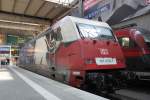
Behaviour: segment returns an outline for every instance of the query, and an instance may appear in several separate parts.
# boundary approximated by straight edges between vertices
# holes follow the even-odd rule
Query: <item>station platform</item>
[[[4,66],[0,68],[0,100],[109,100],[100,96],[95,95],[81,90],[58,82],[45,77],[39,75],[29,71],[23,69],[16,66]]]

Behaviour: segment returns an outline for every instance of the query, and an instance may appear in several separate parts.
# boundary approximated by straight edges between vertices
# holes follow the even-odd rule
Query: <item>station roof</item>
[[[34,17],[39,18],[45,19],[52,20],[60,16],[72,7],[74,2],[78,0],[0,0],[0,12],[3,12],[11,14],[16,14],[24,16]]]
[[[69,12],[71,8],[72,8],[77,4],[78,0],[0,0],[0,32],[2,33],[21,34],[32,34],[35,32],[40,32],[48,26],[54,20],[62,17]]]

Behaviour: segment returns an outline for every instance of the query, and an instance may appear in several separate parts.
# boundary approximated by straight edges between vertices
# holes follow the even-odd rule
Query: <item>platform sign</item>
[[[94,18],[94,17],[99,15],[104,12],[109,10],[110,8],[110,3],[104,4],[106,5],[100,5],[104,3],[102,2],[105,0],[85,0],[84,3],[84,17],[88,19],[90,19]]]
[[[23,37],[18,37],[18,43],[24,43],[25,42],[25,38]]]
[[[85,18],[90,19],[94,18],[94,17],[99,15],[104,12],[108,11],[110,8],[110,4],[108,4],[101,6],[98,4],[97,4],[89,10],[85,11]]]
[[[84,4],[83,2],[84,7],[84,11],[85,11],[89,9],[94,6],[101,1],[103,0],[84,0]]]
[[[7,35],[7,44],[12,45],[16,45],[18,42],[18,36],[11,35]]]
[[[106,22],[111,25],[114,25],[119,23],[125,20],[133,18],[144,15],[145,14],[149,13],[150,7],[146,7],[149,6],[150,6],[150,0],[85,0],[84,3],[84,18],[93,19],[99,19],[101,21]]]
[[[150,5],[150,0],[145,0],[145,4],[148,5]]]
[[[101,10],[97,7],[99,7],[99,3],[104,0],[84,0],[83,6],[84,10],[84,14],[85,18],[90,19],[91,19],[100,13],[100,11],[98,10]]]

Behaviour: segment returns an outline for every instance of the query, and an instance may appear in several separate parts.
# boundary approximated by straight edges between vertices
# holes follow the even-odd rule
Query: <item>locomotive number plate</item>
[[[117,58],[95,58],[97,66],[98,65],[112,65],[117,64],[116,59]]]

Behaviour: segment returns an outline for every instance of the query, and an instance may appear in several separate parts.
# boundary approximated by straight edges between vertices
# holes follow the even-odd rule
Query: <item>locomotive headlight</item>
[[[72,74],[76,76],[80,75],[80,72],[78,71],[73,71]]]
[[[94,59],[86,59],[85,62],[85,64],[93,64],[94,63]]]

